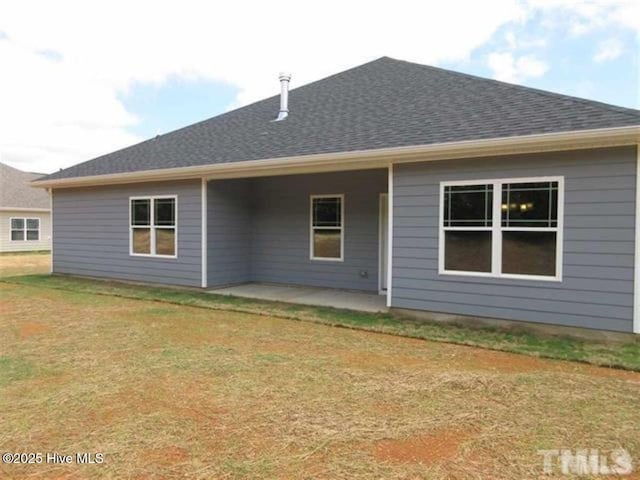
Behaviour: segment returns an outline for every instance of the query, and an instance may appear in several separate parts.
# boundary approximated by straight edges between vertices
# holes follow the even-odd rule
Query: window
[[[344,195],[313,195],[311,198],[311,209],[310,258],[313,260],[321,260],[342,261],[344,240],[343,232],[344,212]]]
[[[173,257],[177,256],[176,236],[177,228],[176,214],[177,197],[135,197],[130,199],[130,255]]]
[[[10,237],[12,241],[38,241],[40,237],[40,218],[10,218]]]
[[[491,243],[493,196],[493,185],[489,184],[474,185],[444,186],[444,226],[446,231],[445,238],[445,266],[446,270],[485,272],[491,272]]]
[[[561,280],[562,213],[563,177],[546,178],[494,180],[496,181],[445,182],[441,183],[441,220],[439,266],[440,273],[451,273],[487,276],[555,280]]]

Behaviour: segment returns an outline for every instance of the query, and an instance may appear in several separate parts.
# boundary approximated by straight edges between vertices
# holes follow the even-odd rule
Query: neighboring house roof
[[[49,175],[44,180],[133,172],[339,152],[347,152],[450,142],[640,125],[640,111],[491,80],[433,67],[383,57],[379,59],[292,90],[289,95],[289,116],[283,121],[273,122],[279,110],[278,95]]]
[[[30,182],[42,177],[44,174],[25,172],[11,167],[0,162],[0,208],[5,210],[12,209],[50,209],[50,201],[48,193],[44,190],[30,186]]]

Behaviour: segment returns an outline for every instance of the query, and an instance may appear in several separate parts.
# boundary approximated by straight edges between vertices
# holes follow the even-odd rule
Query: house
[[[30,182],[39,178],[44,174],[23,172],[0,162],[0,252],[51,250],[50,197],[43,189],[31,187]]]
[[[358,290],[384,294],[390,308],[551,324],[623,332],[640,332],[639,111],[547,92],[384,57],[288,92],[289,75],[281,75],[281,94],[55,173],[33,183],[51,190],[54,219],[53,271],[57,273],[206,288],[254,281]]]

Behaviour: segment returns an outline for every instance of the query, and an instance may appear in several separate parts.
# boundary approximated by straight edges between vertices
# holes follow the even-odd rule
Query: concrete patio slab
[[[284,302],[318,306],[324,306],[369,312],[387,312],[386,296],[372,293],[357,292],[326,288],[282,285],[251,283],[208,290],[209,293]]]

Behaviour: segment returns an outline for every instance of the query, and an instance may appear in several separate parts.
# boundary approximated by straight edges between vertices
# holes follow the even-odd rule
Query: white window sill
[[[311,257],[310,260],[312,261],[331,262],[344,262],[344,259],[342,258],[331,258],[315,257]]]
[[[439,275],[473,277],[497,279],[503,279],[522,280],[533,281],[556,282],[562,282],[562,278],[558,276],[553,277],[549,276],[533,275],[507,274],[497,274],[481,272],[450,271],[438,271]]]
[[[130,253],[130,256],[137,257],[153,258],[166,259],[178,259],[177,255],[158,255],[148,254]]]

